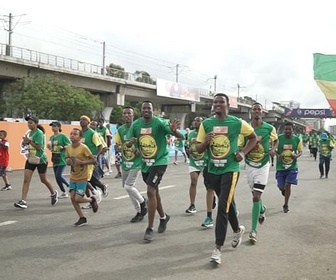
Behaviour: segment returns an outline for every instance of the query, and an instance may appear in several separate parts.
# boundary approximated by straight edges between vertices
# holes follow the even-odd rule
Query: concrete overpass
[[[200,97],[200,102],[192,102],[184,99],[170,98],[157,95],[157,86],[149,83],[136,81],[138,77],[133,73],[122,72],[114,77],[101,74],[105,72],[104,67],[54,55],[17,47],[13,47],[9,50],[7,45],[0,43],[0,91],[5,84],[18,78],[21,78],[36,74],[56,74],[62,79],[68,81],[71,85],[85,89],[94,94],[98,94],[106,107],[102,113],[107,121],[114,107],[118,105],[124,105],[126,101],[130,102],[132,101],[141,102],[144,100],[149,100],[156,104],[160,104],[162,111],[169,114],[171,118],[177,118],[181,120],[182,125],[187,114],[191,112],[210,112],[213,97],[209,90],[199,89]],[[250,105],[242,102],[237,103],[237,97],[230,97],[230,113],[248,121],[250,118]],[[280,116],[277,120],[281,121]]]

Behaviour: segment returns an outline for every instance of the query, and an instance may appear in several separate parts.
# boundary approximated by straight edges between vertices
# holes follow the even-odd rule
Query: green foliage
[[[35,115],[42,119],[56,119],[64,121],[78,120],[81,115],[91,115],[92,111],[103,109],[103,103],[98,96],[93,95],[88,91],[71,86],[69,83],[58,78],[57,75],[34,75],[34,76],[22,78],[10,84],[4,88],[4,100],[6,104],[6,115],[9,117],[21,117],[27,114]]]
[[[116,64],[110,63],[109,66],[106,67],[106,75],[109,76],[124,79],[128,79],[128,74],[122,66]]]
[[[146,83],[155,85],[156,84],[156,80],[155,82],[151,77],[150,74],[144,71],[136,71],[135,74],[137,76],[136,81]]]

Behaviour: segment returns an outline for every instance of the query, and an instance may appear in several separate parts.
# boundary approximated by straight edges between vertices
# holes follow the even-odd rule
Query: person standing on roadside
[[[7,139],[6,140],[7,134],[8,133],[4,130],[0,130],[0,176],[2,177],[5,184],[5,185],[2,189],[1,187],[1,191],[5,191],[13,189],[12,188],[11,183],[10,185],[8,177],[6,173],[6,172],[9,162],[9,143]]]
[[[59,198],[67,198],[68,194],[64,187],[64,184],[68,189],[69,185],[69,182],[63,175],[66,166],[65,153],[65,147],[72,143],[66,134],[62,133],[61,123],[58,121],[54,121],[49,124],[52,128],[53,135],[50,138],[47,147],[51,152],[52,156],[51,160],[53,164],[53,169],[56,181],[62,193],[60,194]]]
[[[277,157],[276,166],[276,175],[277,185],[282,194],[284,198],[283,212],[288,214],[289,210],[288,204],[291,193],[291,185],[297,185],[298,181],[297,177],[298,175],[298,166],[297,159],[301,156],[303,147],[302,142],[298,136],[294,135],[294,126],[292,122],[285,122],[284,127],[284,134],[279,135],[277,149],[276,153]]]
[[[247,181],[252,193],[252,199],[253,203],[252,210],[252,217],[251,230],[249,234],[249,239],[252,244],[257,243],[257,228],[258,222],[262,225],[266,217],[266,207],[263,203],[261,196],[265,189],[268,180],[270,165],[270,157],[273,158],[275,154],[277,139],[277,135],[275,127],[263,121],[263,106],[259,103],[254,103],[252,106],[252,119],[251,124],[257,136],[257,143],[255,146],[245,157]]]
[[[200,126],[197,141],[197,151],[200,153],[207,151],[209,157],[208,166],[208,175],[209,183],[214,189],[218,197],[218,203],[215,234],[215,248],[212,253],[210,261],[219,264],[221,263],[221,249],[224,243],[226,237],[228,222],[229,220],[234,232],[234,237],[232,243],[232,247],[237,248],[240,244],[245,230],[245,226],[239,224],[233,201],[235,189],[238,181],[240,169],[240,162],[244,157],[256,144],[256,135],[253,131],[253,128],[243,120],[228,114],[229,106],[229,99],[227,95],[223,93],[218,93],[214,96],[213,103],[213,108],[215,116],[205,119]],[[238,144],[239,133],[249,140],[244,148],[239,151]]]
[[[49,180],[47,179],[46,175],[48,163],[48,159],[45,150],[45,141],[44,128],[38,124],[39,121],[37,117],[27,116],[25,119],[28,124],[29,132],[22,139],[22,144],[26,146],[26,150],[28,151],[27,159],[25,165],[24,175],[24,179],[22,187],[22,193],[21,200],[14,203],[15,208],[27,209],[28,207],[26,200],[28,195],[29,188],[32,176],[36,168],[39,174],[40,180],[48,189],[50,193],[51,197],[51,206],[55,205],[58,201],[58,192],[53,187]]]
[[[182,135],[178,130],[180,123],[177,119],[172,122],[168,120],[153,116],[153,103],[150,101],[143,101],[141,107],[142,117],[134,121],[131,126],[127,135],[128,142],[125,144],[129,149],[137,142],[142,159],[142,174],[143,180],[147,185],[148,207],[148,225],[143,240],[152,241],[154,234],[153,228],[154,224],[155,212],[158,211],[160,222],[158,229],[158,233],[162,233],[165,232],[170,216],[164,211],[159,190],[159,185],[167,168],[169,160],[169,152],[167,142],[167,136],[171,134],[182,139]]]
[[[141,165],[142,160],[141,159],[138,148],[133,145],[132,147],[128,148],[125,144],[126,140],[126,136],[133,122],[134,116],[134,109],[130,106],[125,106],[122,113],[124,124],[119,127],[115,135],[115,143],[122,152],[122,161],[121,165],[122,171],[122,185],[128,194],[133,204],[136,211],[136,215],[131,219],[131,222],[138,222],[142,221],[147,213],[147,207],[145,198],[142,196],[136,187],[136,183],[140,173]]]

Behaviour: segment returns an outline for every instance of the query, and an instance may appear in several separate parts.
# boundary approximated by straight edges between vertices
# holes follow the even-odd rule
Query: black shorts
[[[207,166],[205,166],[203,170],[203,174],[204,184],[205,188],[208,189],[214,190],[213,186],[212,188],[209,182],[209,175]]]
[[[0,177],[5,177],[6,175],[6,168],[8,167],[4,166],[0,166]]]
[[[149,186],[155,188],[157,188],[158,187],[167,168],[167,165],[161,165],[159,166],[154,166],[150,167],[149,172],[147,173],[142,172],[143,181]]]
[[[28,160],[27,160],[25,164],[25,169],[33,171],[37,168],[39,174],[45,174],[47,170],[48,163],[38,164],[37,165],[29,163]]]

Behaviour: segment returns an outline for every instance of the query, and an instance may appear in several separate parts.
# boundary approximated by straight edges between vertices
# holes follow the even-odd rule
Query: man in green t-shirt
[[[284,197],[283,213],[288,213],[289,211],[288,204],[291,193],[291,185],[297,185],[298,166],[297,162],[297,158],[301,156],[302,152],[302,142],[298,136],[294,135],[294,126],[292,122],[285,122],[284,129],[284,134],[279,135],[278,139],[277,154],[276,171],[276,175],[277,185],[282,194]]]
[[[122,113],[124,124],[119,127],[115,135],[115,144],[122,153],[122,160],[121,164],[122,172],[122,186],[127,192],[133,204],[136,211],[136,215],[131,219],[131,222],[138,222],[142,221],[147,213],[147,207],[145,198],[142,196],[136,187],[136,183],[140,172],[142,160],[139,154],[139,150],[134,145],[130,148],[126,146],[126,136],[133,121],[134,117],[134,109],[130,106],[125,106]]]
[[[247,181],[252,193],[252,199],[253,203],[252,210],[252,217],[251,230],[249,234],[249,240],[254,245],[257,241],[257,229],[258,221],[261,225],[265,220],[266,207],[263,203],[261,196],[265,189],[268,180],[270,164],[270,158],[274,157],[278,137],[276,133],[275,127],[263,121],[263,106],[259,103],[254,103],[251,108],[251,118],[252,116],[251,124],[257,136],[257,144],[245,157]]]
[[[177,137],[183,138],[181,133],[177,130],[181,124],[177,119],[172,122],[168,120],[153,116],[153,104],[149,101],[142,101],[141,110],[142,117],[133,122],[126,137],[130,140],[125,144],[129,148],[136,143],[137,143],[142,159],[142,164],[141,168],[143,180],[147,185],[148,205],[148,225],[144,236],[144,240],[151,241],[154,235],[153,228],[155,213],[157,209],[160,218],[160,223],[158,229],[158,233],[163,233],[166,229],[170,216],[164,212],[159,191],[159,185],[166,170],[169,160],[169,152],[167,142],[167,136],[171,134]]]
[[[205,151],[208,153],[208,175],[209,183],[214,189],[218,197],[218,204],[215,234],[215,248],[209,261],[216,263],[221,263],[221,248],[224,244],[229,219],[234,232],[234,237],[232,243],[232,247],[236,248],[240,245],[245,228],[244,226],[239,224],[233,201],[235,189],[238,181],[240,169],[240,162],[244,157],[255,145],[257,141],[252,127],[243,120],[228,114],[229,103],[229,99],[227,95],[222,93],[218,93],[214,96],[213,105],[214,116],[206,119],[201,124],[197,138],[197,150],[200,154]],[[245,147],[239,151],[238,144],[238,138],[239,134],[249,139]]]

